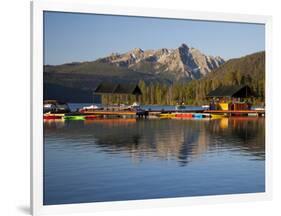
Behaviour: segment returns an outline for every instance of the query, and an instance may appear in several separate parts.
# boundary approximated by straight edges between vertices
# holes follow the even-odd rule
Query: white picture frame
[[[272,141],[270,136],[272,117],[272,103],[271,99],[272,91],[272,87],[271,83],[272,77],[271,22],[271,16],[248,15],[221,13],[199,12],[180,10],[157,9],[149,8],[119,7],[107,5],[100,5],[86,1],[81,2],[80,0],[68,2],[45,0],[46,1],[34,0],[31,5],[31,22],[32,26],[31,59],[31,64],[32,68],[31,75],[32,84],[31,93],[31,154],[31,206],[32,214],[35,215],[84,212],[109,211],[124,209],[151,208],[159,207],[217,203],[240,202],[272,199]],[[194,197],[157,199],[134,201],[127,201],[107,202],[80,204],[55,205],[47,206],[43,206],[43,120],[42,118],[43,112],[43,19],[43,11],[54,11],[67,12],[88,13],[118,15],[167,18],[217,21],[251,23],[255,23],[264,24],[266,33],[265,39],[266,49],[266,105],[266,167],[266,191],[263,193],[224,195]]]

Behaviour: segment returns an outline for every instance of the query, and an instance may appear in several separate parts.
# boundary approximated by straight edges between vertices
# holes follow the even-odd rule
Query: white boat
[[[201,107],[204,109],[209,109],[210,107],[210,105],[202,105]]]
[[[130,104],[130,108],[135,109],[136,109],[140,108],[140,104],[136,102],[134,102],[131,106]]]
[[[62,102],[55,100],[44,100],[43,105],[43,112],[46,113],[50,112],[53,113],[66,113],[70,112],[70,109],[67,103]]]
[[[90,106],[86,106],[81,109],[83,109],[87,110],[88,109],[92,109],[90,110],[94,109],[98,109],[100,108],[96,105],[92,105]]]
[[[186,106],[184,105],[176,105],[175,110],[185,110],[186,108]]]
[[[253,110],[260,111],[264,111],[266,109],[262,107],[255,107],[257,108],[253,108]]]

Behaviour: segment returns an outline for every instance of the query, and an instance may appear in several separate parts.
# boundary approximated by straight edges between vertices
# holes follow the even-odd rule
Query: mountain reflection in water
[[[44,204],[51,204],[140,199],[217,194],[260,192],[264,191],[265,128],[264,118],[246,117],[234,117],[214,120],[183,120],[161,119],[142,120],[130,119],[98,119],[86,121],[65,121],[57,120],[44,122],[45,143],[44,148],[45,152],[44,181]],[[127,183],[119,182],[122,174]],[[252,181],[258,178],[255,185]],[[162,177],[164,182],[159,181]],[[216,188],[219,184],[220,190]],[[72,192],[66,190],[70,188]],[[143,192],[139,191],[143,187]]]

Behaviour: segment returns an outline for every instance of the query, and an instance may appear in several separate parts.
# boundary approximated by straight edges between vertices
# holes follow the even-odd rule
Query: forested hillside
[[[169,85],[158,83],[153,83],[147,84],[143,81],[140,81],[139,84],[143,92],[142,103],[147,104],[174,104],[178,103],[193,104],[201,104],[207,101],[206,96],[210,91],[215,89],[220,86],[231,85],[238,85],[245,84],[250,86],[255,95],[255,103],[263,102],[265,94],[265,52],[259,52],[243,57],[229,60],[224,64],[213,72],[199,80],[194,80],[184,83],[179,82]]]

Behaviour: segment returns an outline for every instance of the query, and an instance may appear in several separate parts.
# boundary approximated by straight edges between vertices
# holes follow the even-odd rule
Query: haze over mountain
[[[218,56],[216,57],[206,55],[202,53],[197,49],[188,47],[186,44],[183,44],[175,49],[170,49],[164,48],[156,50],[144,50],[137,48],[123,54],[115,53],[103,58],[100,58],[94,61],[86,62],[72,63],[54,66],[46,65],[43,70],[48,73],[53,73],[49,76],[54,76],[54,73],[60,73],[76,74],[92,76],[97,76],[98,79],[106,79],[111,76],[117,78],[126,80],[129,78],[133,80],[162,80],[171,82],[176,81],[184,81],[197,79],[201,78],[224,63],[224,59]]]

